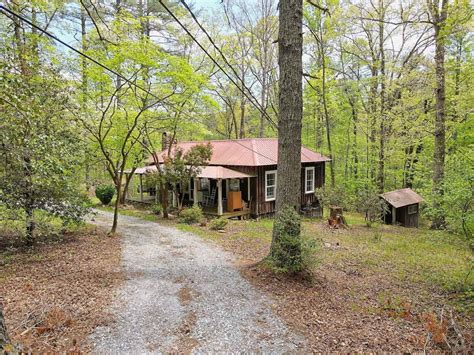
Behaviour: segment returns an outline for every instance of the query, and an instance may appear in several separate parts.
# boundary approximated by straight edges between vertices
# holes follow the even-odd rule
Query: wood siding
[[[400,223],[402,225],[406,227],[418,227],[419,211],[419,205],[417,204],[416,203],[417,209],[416,213],[410,214],[409,215],[408,210],[410,206],[406,206],[396,209],[396,221]]]
[[[265,201],[265,171],[277,170],[277,165],[271,165],[269,166],[250,167],[244,166],[225,166],[231,169],[256,176],[251,179],[251,195],[252,199],[250,205],[252,216],[259,216],[271,214],[275,213],[275,201]],[[305,194],[305,168],[313,166],[315,167],[315,188],[323,187],[325,180],[325,165],[322,161],[321,163],[303,163],[300,174],[301,184],[301,191],[300,200],[302,207],[308,203],[312,204],[317,202],[314,193]]]

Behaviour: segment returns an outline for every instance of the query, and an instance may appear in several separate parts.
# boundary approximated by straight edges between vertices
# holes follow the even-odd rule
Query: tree
[[[204,166],[206,166],[211,158],[212,154],[212,146],[209,142],[208,144],[198,144],[186,151],[179,147],[174,147],[171,155],[165,156],[162,171],[155,180],[171,186],[174,195],[178,204],[178,211],[182,210],[182,205],[184,194],[180,197],[178,189],[179,187],[183,192],[189,185],[190,181],[198,176]]]
[[[19,210],[24,213],[25,229],[25,241],[29,246],[34,242],[35,222],[34,215],[36,211],[41,210],[67,221],[80,221],[88,211],[84,204],[84,199],[80,191],[76,172],[80,167],[80,157],[83,147],[80,143],[78,127],[72,124],[67,113],[71,100],[70,87],[57,72],[46,64],[40,67],[36,61],[32,63],[20,59],[16,61],[13,55],[16,51],[7,47],[0,61],[0,71],[2,78],[0,85],[0,109],[2,113],[2,120],[0,124],[0,154],[1,158],[0,173],[0,205],[12,210]],[[26,55],[27,47],[21,55]]]
[[[435,60],[436,82],[436,114],[434,132],[435,143],[433,161],[433,206],[434,214],[432,222],[432,228],[439,229],[445,227],[445,219],[442,210],[442,201],[444,193],[443,182],[444,178],[445,162],[446,127],[445,126],[445,102],[446,98],[445,89],[445,67],[446,23],[448,12],[448,0],[433,0],[435,1],[427,0],[428,8],[432,18],[435,40]]]
[[[280,5],[278,45],[279,51],[279,66],[280,70],[279,95],[278,155],[278,165],[277,176],[278,176],[275,223],[273,231],[272,245],[270,255],[278,258],[277,249],[281,238],[287,238],[281,234],[291,230],[292,235],[288,236],[297,242],[300,237],[299,220],[294,222],[298,225],[291,228],[279,227],[280,222],[284,224],[288,220],[284,217],[289,214],[288,210],[299,211],[301,180],[301,134],[303,106],[302,95],[302,51],[303,47],[302,26],[303,5],[302,0],[281,0]],[[301,255],[301,249],[292,247],[290,252],[295,253],[296,258]]]

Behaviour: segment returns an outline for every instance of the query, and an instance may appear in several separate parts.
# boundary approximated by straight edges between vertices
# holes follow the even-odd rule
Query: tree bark
[[[3,310],[2,306],[0,304],[0,350],[4,349],[5,346],[11,343],[10,342],[10,341],[7,330],[4,317]]]
[[[445,121],[445,68],[444,64],[445,58],[445,35],[443,31],[447,15],[448,0],[442,0],[441,10],[433,9],[435,21],[434,23],[435,39],[435,61],[436,83],[436,111],[434,137],[435,138],[433,164],[433,184],[432,188],[433,196],[433,209],[435,212],[431,227],[434,229],[442,229],[445,225],[445,219],[442,210],[442,203],[444,192],[443,184],[445,165],[445,138],[446,134]]]
[[[279,68],[280,72],[279,85],[279,115],[278,138],[278,159],[276,205],[276,217],[277,219],[284,209],[290,207],[299,211],[301,190],[301,139],[303,106],[302,95],[302,47],[303,43],[302,32],[302,25],[303,5],[302,0],[281,0],[280,4],[278,45],[279,49]],[[272,248],[279,236],[274,228]]]
[[[379,158],[378,163],[377,186],[379,193],[384,193],[385,173],[385,155],[386,133],[386,126],[385,99],[386,93],[385,62],[384,39],[384,14],[385,10],[383,0],[380,0],[379,5],[379,45],[380,67],[380,77],[381,75],[380,83],[381,87],[380,92],[380,137]]]

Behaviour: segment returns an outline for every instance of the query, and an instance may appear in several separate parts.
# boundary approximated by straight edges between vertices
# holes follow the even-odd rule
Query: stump
[[[329,226],[333,228],[346,227],[347,225],[346,221],[343,215],[343,211],[342,207],[336,206],[329,206],[330,211],[330,215],[328,221]]]

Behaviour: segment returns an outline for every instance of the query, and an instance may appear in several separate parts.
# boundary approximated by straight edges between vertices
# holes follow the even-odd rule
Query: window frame
[[[276,199],[277,179],[277,170],[267,170],[269,171],[265,171],[265,200],[266,202],[275,201]],[[267,185],[267,179],[268,175],[272,175],[270,174],[274,174],[275,178],[274,181],[275,179],[274,185]],[[267,191],[268,193],[268,187],[274,187],[274,196],[272,197],[268,197]]]
[[[305,167],[305,177],[304,181],[305,185],[305,194],[314,193],[315,191],[315,167],[313,166],[309,166],[311,167]],[[312,181],[312,189],[310,190],[307,189],[308,177],[308,171],[312,171],[313,172]]]
[[[410,215],[417,214],[418,212],[418,206],[417,204],[414,204],[407,206],[407,214]]]

